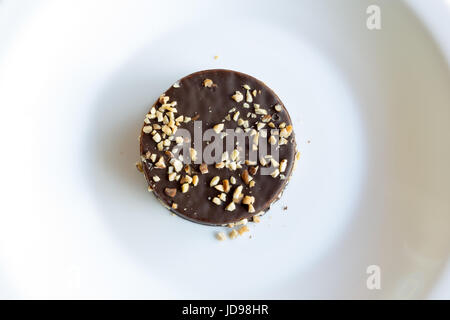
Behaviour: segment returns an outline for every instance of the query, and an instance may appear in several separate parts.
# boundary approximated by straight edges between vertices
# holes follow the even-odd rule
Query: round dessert
[[[299,154],[296,150],[296,144],[290,117],[283,104],[275,93],[262,82],[248,75],[236,71],[216,69],[197,72],[182,78],[159,97],[145,117],[140,139],[140,147],[142,166],[150,190],[169,210],[182,217],[195,222],[210,225],[225,225],[242,223],[268,210],[273,202],[279,199],[288,182]]]

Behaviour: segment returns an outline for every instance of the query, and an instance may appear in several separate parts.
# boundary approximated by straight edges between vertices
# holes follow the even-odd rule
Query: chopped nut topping
[[[234,149],[231,154],[231,160],[234,161],[238,160],[239,158],[239,151],[236,149]]]
[[[257,94],[257,90],[253,90],[252,93],[252,94],[255,98]]]
[[[194,175],[192,178],[192,182],[193,186],[197,186],[199,181],[199,179],[198,175]]]
[[[257,172],[259,167],[257,166],[253,166],[249,167],[249,172],[251,175],[255,175]]]
[[[236,91],[234,95],[233,94],[232,99],[239,103],[240,102],[244,99],[243,95],[240,91]]]
[[[223,185],[219,184],[217,185],[215,185],[214,188],[219,191],[224,192],[224,190]]]
[[[257,215],[253,216],[253,222],[255,223],[259,223],[261,221],[259,216],[255,216]]]
[[[221,201],[225,202],[226,200],[226,194],[225,193],[221,193],[218,197]]]
[[[246,92],[246,101],[249,103],[253,102],[253,98],[250,92],[249,91],[248,89]]]
[[[173,166],[176,172],[180,172],[183,168],[183,164],[180,160],[173,158],[170,161],[170,162]]]
[[[253,180],[249,182],[249,187],[252,188],[255,186],[256,182]]]
[[[231,184],[236,184],[236,178],[233,176],[231,176],[230,179]]]
[[[250,178],[249,180],[249,174],[248,170],[243,170],[242,174],[241,176],[245,184],[248,185],[251,180]]]
[[[189,188],[189,184],[187,183],[183,183],[181,187],[182,193],[184,193],[188,192]]]
[[[229,234],[229,238],[232,239],[233,239],[237,238],[238,234],[238,233],[237,231],[233,229]]]
[[[160,178],[159,177],[155,175],[154,177],[153,175],[153,179],[155,182],[159,182],[160,180]]]
[[[177,192],[177,189],[175,188],[165,188],[164,191],[166,195],[173,198],[173,196],[174,198]]]
[[[274,167],[278,167],[279,165],[278,160],[277,162],[274,158],[270,158],[271,165]]]
[[[155,165],[156,168],[162,169],[166,168],[165,162],[163,156],[161,156],[158,161]]]
[[[143,171],[143,166],[141,161],[135,163],[136,167],[139,172],[143,172],[144,170]]]
[[[278,173],[280,173],[278,168],[274,170],[271,174],[272,177],[275,178],[280,174]]]
[[[224,192],[228,193],[230,191],[231,187],[228,179],[224,179],[222,182],[223,184]]]
[[[243,235],[245,232],[249,232],[251,230],[245,225],[240,228],[238,230],[239,235]]]
[[[278,141],[275,137],[275,136],[272,135],[271,137],[270,135],[269,142],[271,145],[275,145]]]
[[[148,125],[150,126],[144,126],[142,130],[145,134],[149,134],[152,130],[153,129],[152,126]]]
[[[280,112],[282,109],[281,105],[277,104],[274,106],[274,109],[278,112]]]
[[[170,173],[168,175],[168,180],[170,181],[174,181],[176,177],[176,173],[174,172]]]
[[[267,110],[260,108],[256,109],[255,107],[255,113],[258,115],[267,115]]]
[[[173,87],[176,88],[180,88],[180,86],[179,82],[177,82],[173,84]]]
[[[157,157],[157,154],[153,154],[150,156],[150,160],[153,162],[155,162]]]
[[[251,89],[250,86],[249,86],[246,84],[245,84],[241,86],[243,87],[243,88],[247,90],[250,90]]]
[[[178,208],[178,204],[174,202],[174,204],[173,202],[171,206],[173,209],[177,209]]]
[[[243,187],[241,184],[240,186],[238,186],[235,190],[233,194],[233,200],[238,200],[241,194]]]
[[[153,192],[153,188],[150,186],[149,185],[147,189],[148,191],[149,192]]]
[[[238,111],[234,113],[233,118],[234,121],[238,121],[240,113],[239,111]]]
[[[280,163],[279,170],[281,172],[285,172],[287,165],[287,159],[283,159]]]
[[[161,135],[160,137],[159,133],[155,133],[157,134],[153,135],[153,140],[157,143],[159,143],[161,140]]]
[[[213,128],[213,129],[216,133],[220,133],[224,128],[224,124],[222,123],[218,124],[216,124]]]
[[[219,176],[216,176],[212,178],[210,182],[210,186],[213,187],[218,184],[219,180],[220,180]]]
[[[188,175],[187,175],[183,177],[182,177],[180,181],[181,184],[188,183],[186,184],[190,184],[191,183],[193,179]]]
[[[242,203],[247,205],[252,204],[255,202],[255,197],[246,195],[246,197],[245,195],[242,201]]]
[[[226,239],[226,235],[222,232],[218,232],[217,234],[216,232],[216,239],[220,241],[224,241]]]
[[[207,87],[211,88],[213,85],[213,81],[210,79],[205,79],[203,82],[203,86],[206,87]]]
[[[190,148],[190,157],[192,161],[196,161],[197,159],[197,152],[194,148]]]
[[[217,205],[220,205],[221,204],[221,200],[217,197],[214,197],[212,200],[213,203]]]
[[[236,207],[233,201],[229,203],[225,208],[226,211],[230,211],[230,212],[235,210]]]
[[[209,173],[208,172],[207,164],[206,163],[202,163],[199,167],[200,172],[203,174]]]

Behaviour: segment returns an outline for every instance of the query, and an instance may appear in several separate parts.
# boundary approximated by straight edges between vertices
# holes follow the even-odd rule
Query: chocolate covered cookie
[[[194,73],[183,78],[177,82],[158,98],[145,118],[140,139],[140,147],[142,166],[150,189],[159,200],[173,212],[182,217],[195,222],[212,225],[234,224],[247,220],[268,210],[271,204],[280,197],[290,178],[298,155],[291,120],[285,107],[275,93],[262,82],[246,74],[229,70],[207,70]]]

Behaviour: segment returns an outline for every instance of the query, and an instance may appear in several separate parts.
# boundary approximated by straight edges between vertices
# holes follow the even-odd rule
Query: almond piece
[[[166,195],[173,198],[174,197],[175,197],[177,190],[176,188],[165,188],[164,191]]]
[[[199,167],[200,172],[203,174],[209,173],[208,172],[207,164],[206,163],[202,163]]]

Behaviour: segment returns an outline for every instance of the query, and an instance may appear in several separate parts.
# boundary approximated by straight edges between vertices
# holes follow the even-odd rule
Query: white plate
[[[3,114],[2,143],[17,156],[5,158],[2,175],[7,189],[0,224],[0,295],[5,297],[36,298],[415,298],[426,297],[447,259],[450,241],[450,167],[450,82],[448,66],[440,48],[408,6],[398,1],[381,2],[382,30],[371,31],[366,28],[367,7],[377,1],[323,1],[188,1],[72,1],[15,3],[3,2],[3,24],[11,28],[1,33],[3,41],[0,50],[0,104]],[[170,215],[147,191],[144,179],[133,166],[139,155],[137,138],[143,117],[153,100],[177,79],[192,72],[212,68],[228,68],[251,74],[272,87],[290,110],[303,157],[283,197],[250,233],[233,241],[218,242],[213,236],[220,228],[198,225]],[[369,265],[379,265],[381,272],[381,290],[369,290],[366,285]]]

